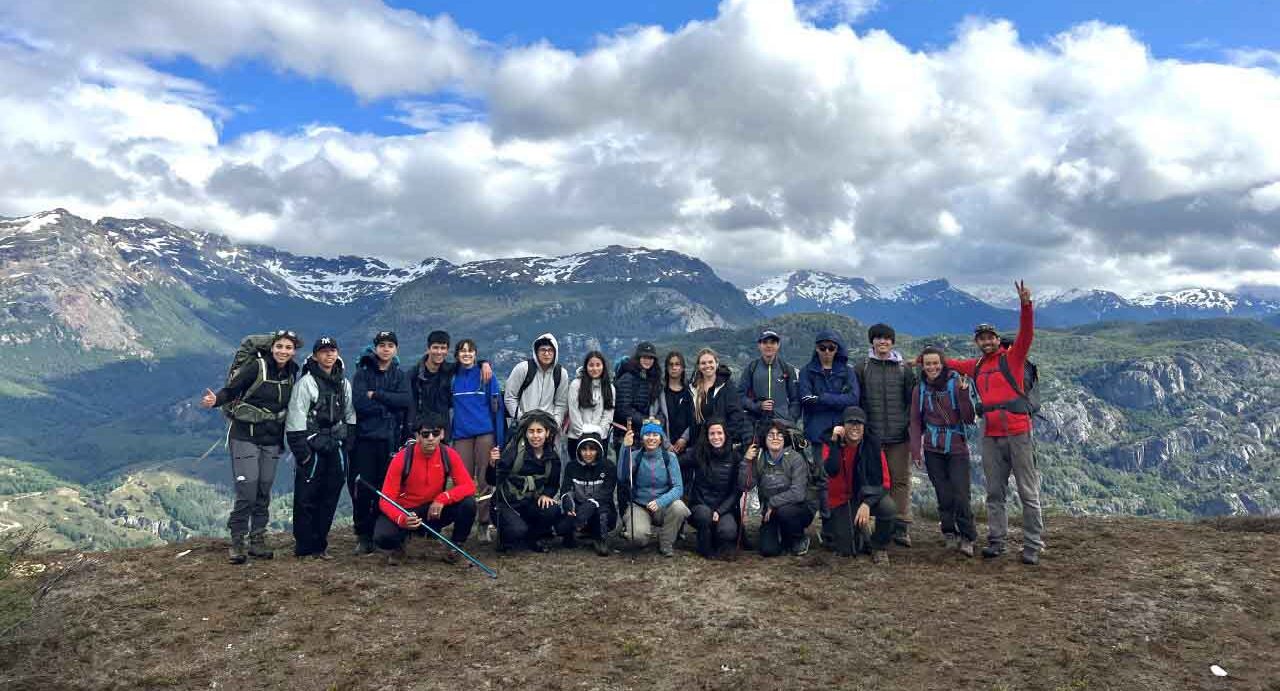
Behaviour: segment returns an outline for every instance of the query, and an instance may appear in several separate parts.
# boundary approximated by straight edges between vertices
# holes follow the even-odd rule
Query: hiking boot
[[[807,536],[802,536],[792,547],[792,554],[797,557],[806,555],[810,548],[810,538]]]
[[[478,535],[480,543],[487,544],[493,542],[496,531],[491,524],[481,525]]]
[[[974,556],[974,542],[967,540],[960,540],[958,549],[960,553],[966,557],[971,558]]]
[[[660,545],[658,550],[660,555],[664,557],[674,557],[674,550],[672,545]]]
[[[912,542],[909,534],[904,528],[900,532],[896,532],[893,536],[893,542],[897,545],[906,548],[912,547]]]
[[[389,550],[379,550],[383,555],[387,566],[399,566],[405,563],[406,555],[404,548]]]
[[[246,563],[248,558],[246,552],[244,535],[232,535],[231,542],[228,553],[228,559],[229,563],[238,565]]]
[[[593,541],[592,545],[595,552],[598,556],[608,556],[610,552],[607,542],[603,539],[597,539]]]
[[[1039,551],[1031,547],[1027,547],[1022,550],[1021,560],[1022,564],[1034,566],[1039,564]]]
[[[267,547],[265,537],[265,532],[256,532],[250,534],[249,538],[248,555],[256,559],[273,559],[274,555],[274,551]]]
[[[528,547],[530,551],[538,553],[545,553],[549,551],[548,545],[542,540],[528,540]]]
[[[442,561],[448,564],[458,564],[461,560],[460,553],[450,548],[442,555]]]
[[[959,537],[954,534],[944,534],[944,547],[948,550],[953,550],[958,548],[960,542]]]
[[[880,549],[872,550],[872,562],[876,565],[887,565],[889,562],[889,556],[886,550]]]
[[[362,556],[372,554],[375,550],[372,541],[369,537],[359,536],[356,544],[352,551],[353,555],[358,556]]]
[[[984,559],[992,559],[1002,556],[1005,552],[1005,548],[1003,544],[997,544],[989,543],[982,551],[982,555]]]
[[[319,560],[326,561],[330,561],[335,560],[333,556],[329,554],[327,549],[323,550],[323,551],[315,553],[311,555],[314,559]]]

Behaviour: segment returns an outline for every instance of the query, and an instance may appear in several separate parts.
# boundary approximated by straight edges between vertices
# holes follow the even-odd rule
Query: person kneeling
[[[804,531],[813,520],[817,508],[809,502],[809,463],[798,449],[786,447],[788,425],[782,420],[776,420],[769,425],[765,434],[765,449],[763,454],[755,444],[748,448],[741,473],[740,484],[744,493],[757,486],[763,512],[760,533],[760,554],[765,557],[778,556],[788,549],[797,557],[806,554],[809,548],[809,540]]]
[[[739,528],[737,511],[741,497],[738,480],[742,456],[733,450],[729,442],[724,421],[714,418],[704,426],[704,433],[693,449],[694,477],[690,494],[692,507],[690,521],[697,530],[697,552],[703,556],[728,558],[735,547]]]
[[[491,453],[491,467],[496,494],[494,505],[498,526],[499,552],[523,546],[535,552],[548,551],[541,539],[550,536],[559,519],[560,510],[555,498],[561,473],[561,462],[555,448],[556,423],[550,414],[535,409],[523,415],[506,448],[500,453],[496,447]]]
[[[409,511],[405,514],[385,499],[379,499],[380,514],[373,529],[373,541],[378,548],[387,552],[389,563],[398,563],[403,557],[404,542],[410,533],[429,534],[424,525],[438,532],[452,523],[451,541],[460,546],[468,539],[476,516],[475,485],[459,455],[451,448],[443,444],[446,422],[440,414],[430,413],[420,421],[415,437],[394,456],[388,468],[382,489],[383,493]],[[450,549],[445,555],[445,561],[455,564],[458,560],[458,553]]]
[[[852,556],[865,549],[870,518],[875,517],[875,529],[868,540],[874,563],[888,563],[886,548],[895,528],[896,506],[890,495],[891,479],[887,460],[879,442],[866,426],[866,414],[860,407],[849,407],[844,410],[841,424],[833,429],[829,442],[823,446],[822,456],[828,479],[828,497],[836,552],[845,556]]]
[[[563,514],[556,532],[563,536],[565,547],[576,547],[576,535],[583,530],[591,537],[596,554],[606,557],[609,552],[605,539],[615,526],[617,517],[613,499],[616,482],[616,468],[605,456],[601,431],[598,426],[585,425],[576,444],[577,459],[566,468],[561,488],[561,505]]]
[[[675,453],[665,448],[666,437],[660,420],[651,418],[645,421],[641,429],[642,448],[638,451],[634,449],[634,431],[629,428],[624,438],[618,465],[618,480],[629,495],[629,500],[623,514],[624,536],[633,546],[641,548],[647,545],[653,528],[658,527],[659,553],[669,558],[674,555],[674,543],[681,527],[690,512],[681,498],[684,490],[678,458]]]

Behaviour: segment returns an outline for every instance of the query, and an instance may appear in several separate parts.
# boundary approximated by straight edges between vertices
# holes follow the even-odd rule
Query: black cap
[[[398,346],[398,340],[396,334],[392,331],[384,330],[378,332],[373,339],[373,343],[375,346],[383,342],[389,342]]]
[[[867,420],[866,415],[862,408],[855,406],[849,406],[844,409],[842,416],[842,422],[847,423],[861,423],[865,425]]]
[[[896,343],[896,331],[890,326],[883,323],[878,323],[869,327],[868,334],[868,338],[869,342],[873,342],[878,338],[886,338]]]
[[[449,345],[451,341],[448,332],[441,330],[434,330],[429,333],[427,340],[428,347],[437,343],[441,343],[447,346]]]
[[[760,334],[757,340],[757,343],[763,342],[767,340],[781,341],[780,337],[777,332],[770,329],[765,329]]]
[[[985,323],[981,323],[974,327],[973,333],[975,338],[984,333],[990,333],[998,337],[999,333],[993,324]]]
[[[338,344],[334,338],[327,336],[321,336],[315,343],[313,347],[313,354],[317,353],[323,350],[330,349],[338,350]]]
[[[646,356],[657,358],[657,351],[655,346],[651,342],[642,342],[637,345],[635,353],[637,357]]]

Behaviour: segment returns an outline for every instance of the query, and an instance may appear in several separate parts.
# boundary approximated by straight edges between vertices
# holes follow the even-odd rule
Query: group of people
[[[974,557],[977,534],[970,503],[969,441],[977,419],[985,423],[981,445],[987,492],[988,532],[983,557],[998,558],[1007,549],[1006,491],[1013,475],[1023,510],[1022,562],[1037,565],[1044,543],[1025,369],[1034,334],[1031,292],[1019,282],[1020,322],[1016,339],[1004,342],[994,326],[982,323],[973,330],[980,357],[955,360],[931,345],[910,362],[895,348],[896,334],[886,323],[869,328],[867,356],[853,359],[838,333],[819,332],[808,364],[798,369],[780,357],[781,335],[770,329],[758,334],[758,353],[737,379],[711,348],[700,349],[691,364],[676,350],[662,355],[647,341],[613,366],[602,352],[592,350],[573,372],[559,361],[560,345],[550,332],[533,340],[531,357],[515,365],[502,387],[470,338],[452,344],[448,333],[432,331],[423,357],[402,369],[396,333],[381,330],[362,351],[349,378],[334,338],[318,338],[300,369],[294,358],[303,343],[293,331],[277,331],[216,391],[206,389],[201,404],[226,411],[236,497],[229,521],[231,563],[274,556],[264,540],[275,468],[286,444],[295,461],[293,527],[296,556],[329,559],[328,536],[343,485],[350,492],[357,554],[383,553],[395,563],[409,534],[450,529],[452,542],[463,546],[473,534],[503,550],[546,551],[555,537],[571,548],[583,540],[604,557],[613,536],[638,549],[656,540],[660,554],[670,556],[687,523],[700,555],[726,558],[753,544],[765,557],[810,550],[809,527],[820,516],[822,543],[842,555],[870,554],[876,563],[887,562],[889,545],[911,547],[911,466],[924,467],[936,491],[941,535],[948,548]],[[759,533],[747,535],[751,492],[758,498]]]

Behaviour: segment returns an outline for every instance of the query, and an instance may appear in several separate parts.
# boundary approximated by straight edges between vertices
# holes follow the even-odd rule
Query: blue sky
[[[1040,43],[1078,23],[1094,20],[1126,26],[1150,47],[1155,56],[1188,60],[1222,60],[1230,49],[1280,49],[1280,2],[1257,0],[1130,2],[1075,0],[1068,2],[951,2],[943,0],[884,0],[855,23],[857,31],[884,30],[915,50],[937,49],[953,41],[957,27],[969,17],[1013,20],[1025,42]],[[224,139],[259,130],[287,131],[312,123],[333,124],[352,131],[389,135],[408,134],[416,130],[393,119],[399,112],[391,99],[360,100],[348,87],[323,79],[310,79],[281,70],[258,59],[244,59],[222,68],[207,68],[187,58],[149,61],[157,68],[211,85],[224,104],[241,108],[221,123]],[[592,49],[600,38],[632,26],[658,25],[673,32],[691,21],[714,19],[719,3],[700,0],[632,2],[448,2],[398,1],[387,4],[431,17],[446,14],[487,42],[499,45],[525,45],[543,41],[578,53]],[[840,20],[829,16],[817,19],[818,25],[829,25]],[[435,100],[451,102],[450,94],[439,94]]]

